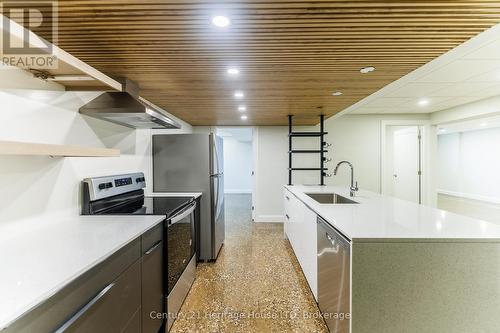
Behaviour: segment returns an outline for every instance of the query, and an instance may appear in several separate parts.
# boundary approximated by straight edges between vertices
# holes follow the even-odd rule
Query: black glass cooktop
[[[128,202],[126,204],[117,206],[106,210],[100,213],[105,215],[112,214],[121,214],[126,215],[130,214],[135,215],[166,215],[167,218],[175,214],[194,201],[194,197],[141,197],[134,201]]]

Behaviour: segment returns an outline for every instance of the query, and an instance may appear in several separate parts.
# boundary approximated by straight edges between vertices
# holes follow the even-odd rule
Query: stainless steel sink
[[[304,193],[319,203],[324,204],[357,204],[359,203],[347,198],[339,195],[335,193]]]

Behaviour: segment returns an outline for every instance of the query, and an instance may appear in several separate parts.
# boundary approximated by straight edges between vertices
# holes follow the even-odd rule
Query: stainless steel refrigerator
[[[153,135],[153,192],[202,192],[200,207],[200,218],[197,240],[199,260],[215,260],[223,244],[225,236],[224,203],[223,150],[223,142],[221,138],[213,134],[175,134],[171,135]]]

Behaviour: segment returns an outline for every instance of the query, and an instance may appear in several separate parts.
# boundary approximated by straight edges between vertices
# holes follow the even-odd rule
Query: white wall
[[[500,203],[500,155],[498,151],[500,144],[500,128],[488,129],[441,135],[438,137],[438,152],[439,166],[438,189],[453,193],[480,200],[490,201]]]
[[[258,155],[256,159],[255,182],[256,189],[255,198],[255,222],[282,222],[284,213],[283,198],[283,186],[287,183],[288,171],[287,173],[288,163],[288,128],[285,126],[268,126],[270,127],[259,126],[254,133],[255,144],[257,145]]]
[[[80,213],[81,180],[86,177],[140,171],[145,172],[150,186],[151,182],[151,130],[136,130],[80,115],[77,108],[99,94],[95,92],[51,92],[20,90],[0,90],[0,103],[2,107],[0,114],[0,140],[21,141],[41,143],[64,144],[113,148],[119,148],[123,154],[118,158],[62,158],[19,156],[0,156],[0,215],[0,223],[14,222],[26,218],[33,218],[47,214],[63,217],[75,216]],[[27,83],[32,88],[38,86],[42,89],[47,88],[43,81],[26,77]],[[183,127],[182,132],[191,132],[191,126],[181,121]],[[0,72],[5,80],[6,72]]]
[[[382,121],[395,120],[427,120],[429,116],[425,114],[405,115],[344,115],[339,117],[327,119],[325,123],[325,130],[329,133],[325,139],[333,145],[327,155],[333,161],[328,163],[329,173],[333,174],[333,169],[338,162],[342,160],[349,160],[354,166],[355,174],[355,178],[359,183],[359,188],[377,192],[381,192],[381,127]],[[350,170],[345,166],[341,166],[337,176],[333,176],[327,179],[327,184],[347,186],[350,184]]]
[[[228,136],[223,137],[224,155],[224,189],[225,193],[252,193],[252,177],[251,173],[253,168],[253,160],[252,141],[240,141],[233,137]]]

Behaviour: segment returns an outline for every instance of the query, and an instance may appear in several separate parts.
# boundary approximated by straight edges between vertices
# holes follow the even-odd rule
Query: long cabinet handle
[[[289,221],[290,218],[288,214],[285,214],[286,217]]]
[[[148,255],[149,255],[156,249],[161,245],[162,241],[161,240],[156,243],[149,249],[143,254]]]
[[[291,199],[287,196],[284,197],[288,200],[289,200]]]
[[[85,313],[103,297],[114,287],[115,283],[111,283],[104,288],[93,298],[83,307],[66,322],[58,329],[53,333],[63,333],[82,317]]]

